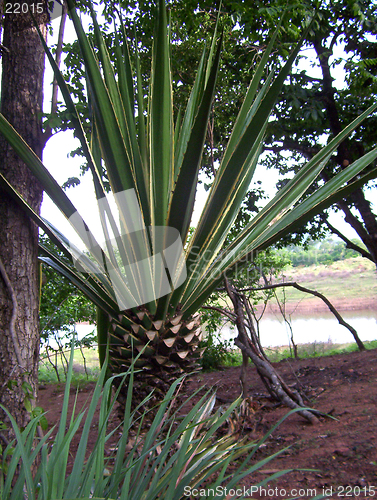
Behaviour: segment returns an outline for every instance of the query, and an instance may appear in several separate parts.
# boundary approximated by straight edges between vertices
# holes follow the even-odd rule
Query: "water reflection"
[[[354,342],[354,339],[349,330],[339,324],[335,317],[329,312],[320,312],[308,316],[296,314],[291,318],[291,325],[293,332],[294,341],[298,344],[320,342],[345,343]],[[284,321],[281,316],[266,316],[261,319],[259,327],[262,345],[265,347],[274,346],[288,345],[291,333],[288,325]],[[366,310],[360,311],[341,312],[343,319],[355,328],[362,341],[373,340],[377,340],[377,311]],[[221,329],[221,338],[226,339],[233,339],[236,335],[236,331],[232,331],[228,324]]]

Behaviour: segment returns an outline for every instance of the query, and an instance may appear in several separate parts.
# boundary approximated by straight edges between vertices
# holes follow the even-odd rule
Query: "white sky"
[[[43,154],[43,160],[45,165],[61,185],[70,177],[79,177],[79,167],[82,159],[68,157],[69,153],[77,147],[79,142],[74,139],[71,131],[57,133],[48,141]],[[95,228],[98,222],[96,215],[96,203],[90,173],[80,178],[81,184],[74,188],[70,188],[66,193],[95,234]],[[45,194],[42,209],[42,215],[55,225],[66,235],[75,239],[74,243],[79,244],[78,240],[74,238],[74,233],[71,229],[69,223]],[[264,167],[258,166],[253,180],[261,180],[263,188],[271,198],[276,192],[275,186],[279,176],[278,171],[273,169],[267,171]],[[350,226],[344,222],[342,215],[340,213],[331,215],[330,222],[347,236],[352,238],[357,236]],[[193,224],[196,225],[208,193],[204,189],[202,184],[198,186],[197,201],[194,214]],[[50,108],[52,72],[47,66],[45,78],[45,110]],[[74,31],[68,18],[66,28],[65,41],[74,39]],[[369,200],[374,201],[374,208],[377,204],[377,193],[368,191]],[[311,76],[321,76],[319,68],[313,67],[308,71]],[[338,79],[337,85],[342,87],[344,82],[342,72],[335,75]],[[60,19],[55,19],[53,23],[54,34],[58,32]],[[307,50],[306,55],[311,53]]]

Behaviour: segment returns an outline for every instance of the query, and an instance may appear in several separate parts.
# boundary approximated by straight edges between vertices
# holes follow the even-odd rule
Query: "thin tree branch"
[[[344,200],[341,200],[337,202],[338,207],[344,212],[346,222],[351,225],[351,226],[357,233],[363,242],[368,239],[369,236],[361,221],[351,212],[350,208]]]
[[[291,408],[302,408],[300,414],[314,425],[318,420],[314,413],[318,413],[316,410],[310,411],[304,408],[303,402],[301,397],[298,393],[294,394],[289,389],[286,384],[282,384],[282,379],[278,375],[271,364],[262,354],[258,352],[257,346],[253,344],[247,334],[245,326],[243,306],[239,291],[232,286],[225,277],[224,282],[228,295],[232,302],[236,316],[236,323],[238,332],[238,336],[234,341],[239,348],[251,358],[256,367],[258,372],[270,393],[273,397]]]
[[[254,327],[253,318],[250,303],[248,299],[245,294],[240,294],[240,297],[244,305],[246,311],[247,317],[247,322],[250,333],[252,340],[252,341],[257,347],[260,351],[261,355],[263,356],[267,359],[266,355],[260,342],[260,340],[258,336]]]
[[[236,315],[230,311],[229,311],[225,309],[218,308],[214,306],[202,306],[202,309],[213,310],[214,310],[225,316],[231,321],[235,323],[236,321]],[[247,328],[249,328],[249,326],[245,321],[244,326]]]
[[[339,36],[343,34],[343,27],[339,28],[334,32],[334,35],[331,40],[329,48],[329,50],[332,54],[333,49],[336,44],[339,37]]]
[[[321,413],[317,411],[312,409],[308,410],[302,407],[288,396],[283,389],[280,384],[277,375],[272,371],[265,371],[266,366],[264,365],[258,367],[261,371],[264,376],[270,380],[274,391],[282,402],[288,407],[292,409],[300,408],[299,413],[311,423],[314,424],[318,422],[318,420],[314,413],[321,414]],[[254,363],[258,366],[260,359],[253,352],[249,347],[244,345],[237,337],[234,341],[236,345],[252,359]]]
[[[358,346],[360,351],[365,350],[365,347],[358,335],[356,330],[344,320],[338,311],[326,297],[320,293],[302,286],[295,282],[287,282],[283,283],[279,283],[256,288],[251,287],[241,290],[244,291],[259,291],[263,290],[279,288],[283,287],[288,286],[295,288],[300,291],[311,294],[321,299],[325,303],[341,325],[345,327],[350,331],[354,338]]]
[[[366,258],[373,262],[374,262],[373,258],[370,253],[361,247],[357,245],[350,240],[342,233],[337,229],[327,220],[324,220],[325,224],[329,227],[330,231],[335,234],[345,242],[347,248],[354,250],[359,253],[362,257]]]
[[[67,297],[62,300],[60,304],[57,305],[54,311],[43,328],[40,334],[41,335],[44,333],[54,317],[61,308],[64,303],[76,293],[78,293],[75,291],[73,292],[71,292]]]
[[[306,146],[301,144],[297,141],[290,140],[284,139],[286,140],[279,140],[282,144],[281,146],[276,144],[277,145],[268,145],[264,146],[264,150],[269,150],[275,153],[279,153],[282,151],[295,151],[302,154],[306,159],[310,159],[322,149],[318,146]]]
[[[230,311],[218,307],[212,306],[202,306],[202,309],[211,310],[213,310],[228,317],[231,321],[235,321],[236,315]]]
[[[67,6],[65,0],[62,3],[62,12],[60,24],[59,29],[58,39],[56,51],[55,61],[58,68],[60,68],[63,45],[64,33],[67,16]],[[57,113],[58,92],[59,88],[56,77],[54,77],[52,88],[51,114]],[[43,139],[45,144],[52,135],[52,129],[48,124],[43,135]]]
[[[283,300],[284,308],[280,301],[277,295],[276,290],[274,290],[274,293],[275,299],[277,303],[281,314],[284,320],[290,331],[291,338],[291,342],[293,347],[294,356],[297,360],[298,356],[298,351],[297,346],[294,340],[293,331],[291,323],[287,318],[285,311],[286,300],[285,291],[283,292],[284,294]]]

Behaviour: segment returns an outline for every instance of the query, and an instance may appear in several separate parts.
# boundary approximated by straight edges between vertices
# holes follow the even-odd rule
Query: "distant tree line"
[[[328,265],[334,262],[360,256],[360,254],[354,250],[346,247],[346,243],[342,241],[329,238],[319,242],[309,239],[304,246],[291,244],[283,248],[277,252],[290,261],[293,267],[308,266],[315,264],[323,264]],[[356,238],[351,241],[357,245],[362,246],[357,238]]]

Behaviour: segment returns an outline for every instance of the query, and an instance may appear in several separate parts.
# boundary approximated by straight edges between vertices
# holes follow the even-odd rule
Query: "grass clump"
[[[208,348],[208,353],[203,355],[203,370],[208,371],[212,371],[219,370],[226,367],[236,367],[242,365],[242,353],[237,349],[231,349],[229,340],[225,346],[224,343],[212,343]],[[312,342],[314,343],[300,344],[297,345],[298,356],[301,360],[315,357],[330,356],[355,352],[359,350],[356,343],[334,344],[331,342]],[[269,347],[264,348],[267,356],[270,362],[277,363],[286,359],[291,359],[294,357],[293,350],[286,346],[281,346],[273,348]],[[363,342],[367,350],[377,349],[377,340]]]
[[[97,382],[100,372],[100,367],[92,368],[86,368],[86,370],[82,364],[74,364],[72,368],[73,372],[72,371],[71,385],[75,388],[81,388],[91,382]],[[54,384],[65,383],[67,375],[66,371],[62,367],[58,368],[58,375],[54,367],[44,364],[40,364],[38,379],[40,384]]]
[[[355,352],[359,350],[356,344],[357,343],[334,344],[331,342],[313,342],[315,343],[301,344],[297,344],[298,356],[299,358],[303,359],[326,356],[330,356]],[[266,354],[271,362],[278,362],[286,359],[290,359],[293,357],[293,353],[287,345],[275,348],[265,348]],[[367,341],[363,342],[367,350],[377,349],[377,340]]]
[[[106,362],[100,373],[89,407],[76,416],[68,417],[68,406],[71,382],[73,377],[73,354],[72,350],[67,377],[62,412],[56,435],[52,435],[52,428],[43,438],[37,438],[37,428],[42,416],[34,417],[24,430],[19,429],[14,419],[4,407],[17,438],[3,451],[3,461],[0,470],[0,496],[2,500],[16,500],[86,499],[93,498],[147,500],[161,499],[168,500],[180,500],[185,496],[189,496],[193,488],[209,491],[222,487],[222,493],[217,498],[232,498],[227,493],[235,489],[243,478],[265,465],[284,450],[279,451],[260,461],[255,461],[255,454],[277,426],[273,427],[259,442],[240,440],[230,433],[219,437],[218,431],[241,403],[238,399],[226,409],[212,414],[215,402],[215,395],[206,394],[183,416],[173,411],[176,394],[182,380],[174,382],[164,399],[158,407],[154,418],[145,432],[145,412],[139,421],[131,410],[134,370],[133,366],[121,376],[122,382],[127,384],[127,399],[124,418],[119,427],[120,438],[112,454],[108,456],[106,442],[115,431],[108,431],[109,418],[113,410],[117,394],[112,398],[112,387],[113,377],[106,381]],[[71,473],[67,472],[68,457],[72,452],[69,445],[83,423],[79,447],[74,452],[74,462]],[[88,457],[87,450],[89,432],[93,432],[93,428],[97,429],[97,440]],[[289,471],[285,470],[271,475],[259,483],[260,487]],[[98,426],[93,427],[93,418],[98,404],[100,409]],[[129,447],[130,431],[133,427],[136,445]],[[228,466],[237,459],[237,465],[228,472]]]
[[[73,354],[73,361],[71,379],[72,386],[76,388],[80,388],[90,382],[97,382],[100,371],[98,355],[98,351],[92,348],[75,348]],[[39,368],[39,384],[49,384],[64,383],[67,378],[69,363],[69,353],[65,350],[57,350],[52,354],[45,351],[41,353]]]

